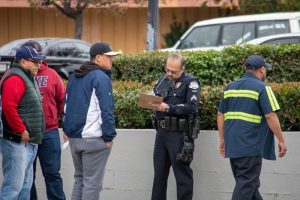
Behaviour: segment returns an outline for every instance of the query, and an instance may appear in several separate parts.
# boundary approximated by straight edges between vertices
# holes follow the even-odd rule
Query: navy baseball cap
[[[45,58],[45,56],[41,54],[38,53],[36,49],[31,46],[21,46],[23,47],[19,47],[16,51],[16,59],[17,61],[23,59],[30,59],[36,61],[44,60]]]
[[[90,49],[90,52],[89,53],[91,57],[95,56],[99,54],[101,55],[105,54],[104,55],[114,56],[120,54],[120,52],[114,52],[109,44],[105,42],[96,42],[98,43],[93,44]]]
[[[254,70],[256,70],[262,67],[265,67],[270,69],[272,66],[271,64],[267,63],[266,62],[264,58],[258,55],[252,55],[250,56],[249,56],[245,62],[245,64],[243,64],[247,67],[245,68],[250,68]]]

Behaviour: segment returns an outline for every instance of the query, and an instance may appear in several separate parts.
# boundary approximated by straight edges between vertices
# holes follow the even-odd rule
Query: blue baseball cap
[[[36,49],[31,46],[23,46],[16,49],[16,59],[17,61],[23,59],[30,59],[36,61],[44,60],[45,58],[45,56],[41,54],[39,54],[36,50]]]
[[[247,67],[245,68],[250,68],[254,70],[256,70],[262,67],[271,68],[272,66],[271,64],[267,63],[266,62],[264,58],[258,55],[252,55],[250,56],[249,56],[245,62],[245,64],[243,64]]]

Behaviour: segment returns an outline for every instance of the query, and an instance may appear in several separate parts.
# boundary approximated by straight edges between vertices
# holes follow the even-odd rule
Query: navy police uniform
[[[258,190],[260,183],[259,179],[262,163],[262,158],[272,160],[276,160],[275,152],[274,135],[269,128],[265,118],[265,114],[279,110],[280,108],[271,87],[251,74],[246,72],[243,78],[229,84],[225,89],[219,108],[219,112],[224,114],[225,124],[224,134],[225,150],[225,157],[231,158],[230,159],[231,166],[236,183],[233,193],[232,200],[261,200],[262,198]]]
[[[170,167],[172,166],[176,180],[177,190],[177,200],[192,200],[193,192],[193,172],[190,166],[191,161],[187,162],[183,162],[176,159],[177,154],[180,153],[183,143],[183,127],[180,127],[179,122],[181,120],[185,120],[191,114],[197,115],[199,105],[200,85],[198,81],[190,74],[184,72],[178,81],[170,81],[167,76],[161,77],[157,82],[153,90],[154,90],[155,95],[163,97],[163,101],[170,106],[165,112],[156,112],[156,124],[157,132],[155,141],[154,156],[154,169],[155,173],[152,194],[152,200],[166,200],[167,183],[169,174]]]

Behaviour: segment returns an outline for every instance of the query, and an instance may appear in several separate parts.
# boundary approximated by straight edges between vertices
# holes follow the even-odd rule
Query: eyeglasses
[[[37,61],[29,59],[24,59],[24,60],[34,63],[36,65],[40,64],[41,62],[42,61]]]
[[[166,73],[170,73],[174,75],[175,74],[177,74],[181,72],[182,70],[177,71],[173,71],[169,69],[166,67],[164,69]]]

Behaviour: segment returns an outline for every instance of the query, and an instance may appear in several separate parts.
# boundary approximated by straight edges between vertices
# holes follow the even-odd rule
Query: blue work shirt
[[[225,157],[234,158],[252,156],[261,156],[266,159],[272,160],[276,160],[275,152],[274,135],[268,125],[264,116],[269,113],[276,111],[280,109],[279,105],[270,86],[250,73],[246,72],[242,78],[229,84],[224,90],[223,96],[219,108],[219,112],[224,114],[225,124],[224,136],[225,148]]]

